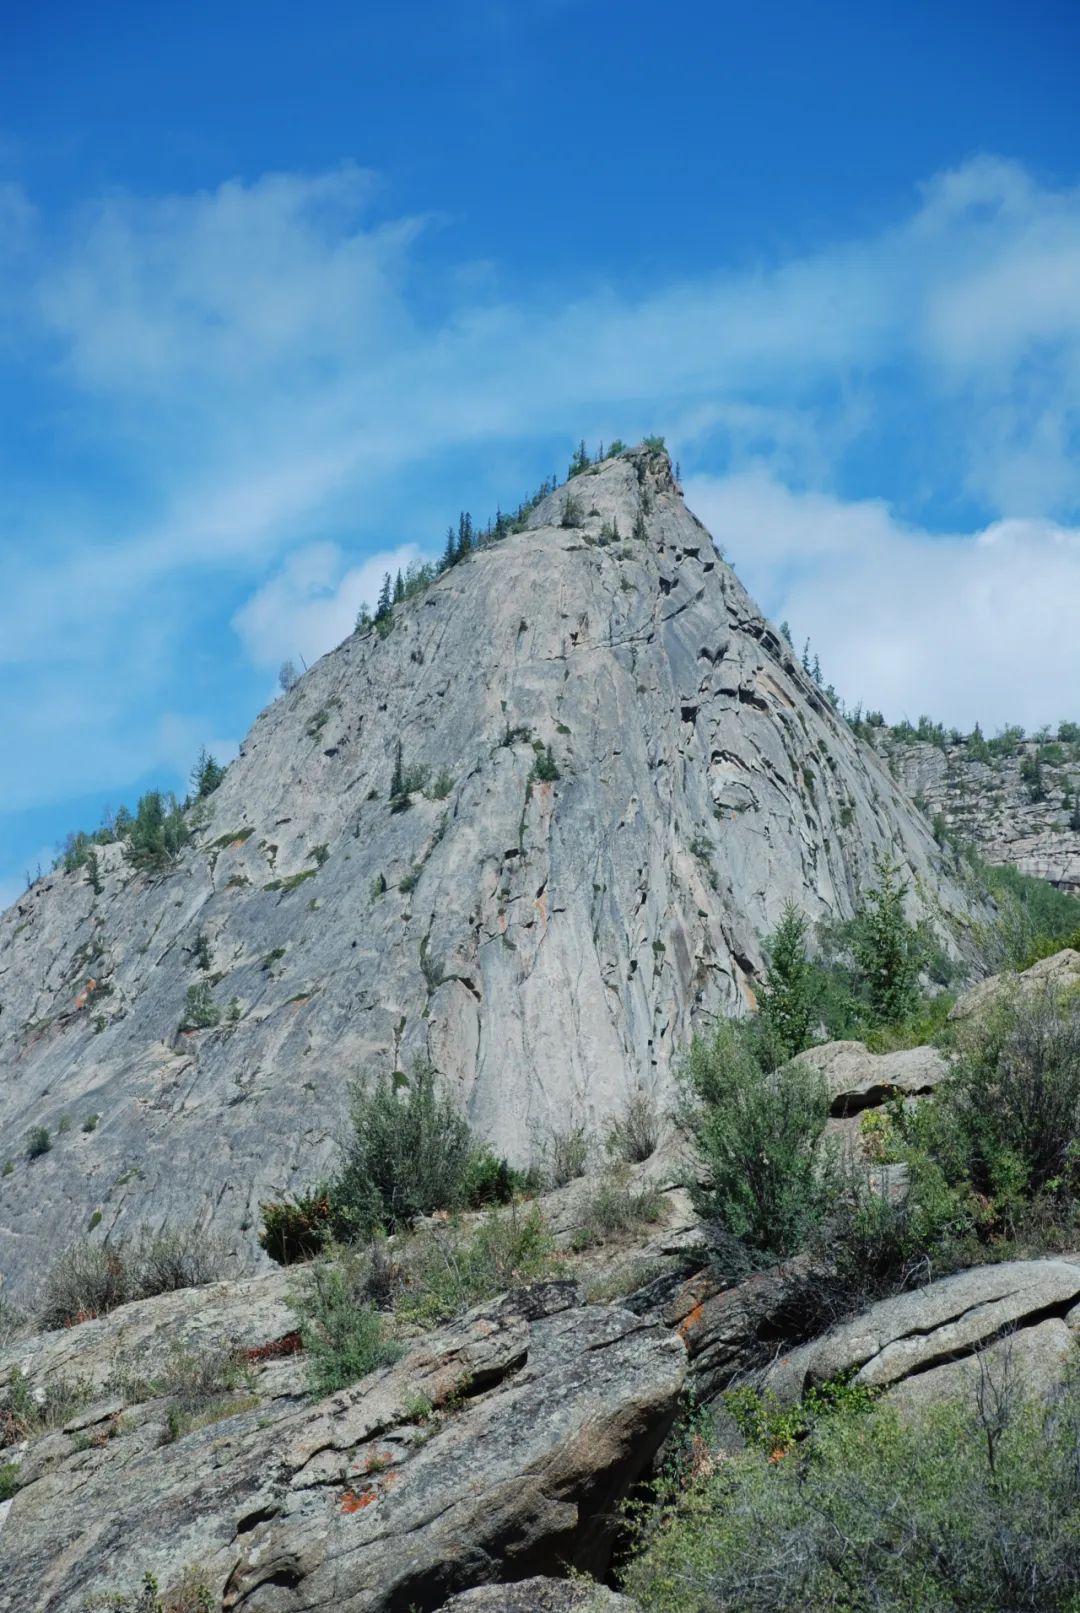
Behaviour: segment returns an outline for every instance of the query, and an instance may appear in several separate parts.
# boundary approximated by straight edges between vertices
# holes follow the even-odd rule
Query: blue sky
[[[1067,3],[852,4],[450,0],[379,7],[190,4],[172,11],[106,2],[91,10],[63,3],[9,18],[0,78],[0,662],[0,899],[10,899],[65,833],[154,784],[179,787],[201,743],[226,756],[272,693],[281,659],[318,656],[342,637],[387,564],[439,548],[447,520],[465,506],[481,517],[565,467],[573,442],[666,433],[690,497],[765,608],[811,640],[847,698],[969,726],[1080,718],[1080,129],[1074,100],[1080,13]]]

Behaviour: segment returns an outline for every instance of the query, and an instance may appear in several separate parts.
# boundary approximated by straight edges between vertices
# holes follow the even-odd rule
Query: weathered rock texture
[[[809,1389],[843,1373],[853,1373],[855,1383],[919,1398],[953,1393],[965,1384],[964,1363],[970,1368],[979,1352],[992,1348],[1010,1353],[1022,1387],[1030,1395],[1059,1381],[1069,1362],[1076,1359],[1080,1322],[1080,1257],[1009,1262],[976,1268],[882,1301],[851,1322],[781,1358],[766,1375],[765,1384],[785,1400],[795,1401]]]
[[[878,743],[904,788],[924,806],[928,818],[940,813],[947,828],[973,842],[990,864],[1015,866],[1020,872],[1044,879],[1065,890],[1080,893],[1080,831],[1070,826],[1076,792],[1080,784],[1080,748],[1075,743],[1042,745],[1031,739],[1018,741],[1006,755],[980,760],[966,742],[948,743],[943,748],[926,741],[895,741],[887,728],[879,731]],[[1042,755],[1043,798],[1033,801],[1031,786],[1020,770]]]
[[[652,1460],[675,1415],[686,1366],[679,1338],[623,1309],[581,1305],[572,1282],[535,1285],[423,1338],[400,1361],[326,1400],[309,1404],[299,1394],[299,1363],[271,1362],[257,1381],[258,1403],[164,1444],[162,1404],[129,1404],[123,1386],[23,1456],[25,1485],[0,1512],[0,1609],[5,1613],[77,1613],[96,1596],[135,1593],[148,1570],[168,1589],[194,1571],[222,1608],[250,1613],[348,1613],[437,1608],[454,1592],[484,1583],[576,1569],[604,1573],[618,1520],[617,1503]],[[119,1311],[98,1325],[121,1351],[126,1320]],[[142,1335],[151,1333],[158,1300],[140,1302]],[[106,1345],[100,1333],[90,1354],[100,1357]]]
[[[99,1211],[99,1232],[196,1216],[253,1260],[261,1200],[306,1185],[331,1164],[352,1076],[425,1056],[456,1086],[474,1124],[517,1161],[531,1156],[554,1127],[600,1122],[642,1086],[665,1102],[673,1061],[697,1024],[752,1004],[761,943],[790,897],[812,918],[849,916],[880,852],[900,859],[948,945],[944,914],[966,912],[926,826],[871,749],[856,739],[762,615],[683,502],[665,455],[639,450],[596,467],[538,505],[526,531],[475,554],[394,613],[393,632],[354,634],[260,716],[210,803],[210,820],[166,875],[135,873],[118,845],[101,848],[98,893],[85,869],[42,879],[0,920],[0,1156],[15,1165],[0,1181],[0,1269],[16,1291]],[[224,1017],[216,1028],[179,1033],[188,986],[208,981]],[[406,769],[426,767],[430,783],[400,812],[388,800],[398,740]],[[30,1162],[21,1157],[28,1128],[41,1124],[54,1136],[53,1151]],[[551,747],[559,778],[536,779],[537,746]]]

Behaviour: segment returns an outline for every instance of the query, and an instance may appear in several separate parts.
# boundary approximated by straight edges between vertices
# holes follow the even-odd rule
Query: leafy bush
[[[39,1158],[50,1151],[53,1145],[48,1129],[41,1125],[31,1128],[27,1135],[25,1151],[28,1160]]]
[[[664,1197],[651,1183],[636,1188],[630,1180],[626,1167],[608,1171],[586,1199],[582,1209],[582,1219],[573,1236],[573,1248],[578,1251],[602,1245],[659,1220],[663,1212]]]
[[[533,1173],[517,1170],[485,1145],[475,1152],[467,1167],[463,1184],[463,1200],[465,1205],[471,1208],[510,1203],[516,1195],[528,1191],[536,1185]]]
[[[609,1153],[629,1164],[644,1162],[654,1154],[659,1143],[660,1119],[655,1103],[647,1093],[640,1090],[628,1099],[621,1112],[610,1123],[605,1141]]]
[[[259,1237],[260,1245],[271,1258],[280,1264],[287,1265],[312,1258],[330,1242],[332,1218],[331,1204],[328,1187],[319,1186],[304,1194],[278,1201],[266,1201],[260,1205],[263,1227]]]
[[[1052,1404],[1024,1404],[984,1368],[975,1397],[912,1411],[902,1417],[889,1405],[842,1404],[832,1415],[814,1415],[809,1437],[720,1459],[700,1451],[697,1477],[624,1573],[625,1587],[647,1613],[711,1613],[723,1607],[745,1613],[824,1613],[828,1609],[985,1613],[1075,1613],[1080,1595],[1080,1393],[1074,1380]]]
[[[333,1222],[337,1236],[348,1241],[369,1235],[377,1226],[391,1230],[438,1209],[459,1209],[466,1201],[470,1173],[478,1151],[469,1126],[451,1093],[439,1089],[433,1068],[418,1060],[409,1075],[382,1076],[353,1086],[351,1108],[352,1132],[345,1146],[343,1165],[330,1186]]]
[[[288,1301],[298,1318],[305,1354],[309,1385],[314,1394],[325,1395],[356,1382],[380,1366],[391,1363],[400,1353],[400,1348],[389,1336],[386,1319],[375,1309],[369,1293],[370,1261],[356,1251],[338,1251],[334,1257],[322,1260],[306,1268]]]
[[[584,1123],[551,1134],[544,1148],[544,1172],[548,1185],[552,1188],[562,1187],[585,1173],[590,1151],[590,1138]]]
[[[38,1314],[41,1325],[47,1329],[63,1327],[104,1314],[134,1300],[215,1281],[221,1275],[222,1257],[220,1249],[200,1228],[194,1227],[155,1234],[143,1233],[132,1240],[76,1241],[64,1252],[44,1281]]]
[[[218,1024],[221,1018],[221,1009],[214,1001],[211,988],[208,982],[200,981],[188,987],[180,1026],[180,1030],[210,1028]]]
[[[504,1291],[556,1272],[553,1244],[538,1207],[522,1210],[515,1206],[486,1215],[474,1228],[464,1233],[452,1225],[425,1227],[414,1240],[405,1263],[405,1286],[395,1308],[404,1320],[429,1327],[461,1314],[473,1306]]]
[[[787,1256],[803,1246],[811,1230],[821,1223],[835,1190],[835,1166],[823,1142],[829,1104],[823,1076],[797,1062],[767,1075],[756,1058],[749,1035],[725,1021],[710,1040],[695,1039],[684,1064],[688,1095],[685,1114],[706,1170],[706,1182],[693,1188],[694,1208],[725,1237],[733,1238],[763,1256]]]
[[[1080,1193],[1080,999],[1075,995],[1062,997],[1047,989],[1019,993],[999,1003],[967,1029],[960,1041],[951,1075],[909,1126],[913,1138],[940,1158],[953,1181],[966,1180],[988,1201],[995,1219],[1012,1226],[1030,1203],[1042,1194],[1073,1202]]]

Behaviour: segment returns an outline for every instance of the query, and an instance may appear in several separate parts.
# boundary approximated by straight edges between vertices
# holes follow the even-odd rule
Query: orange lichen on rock
[[[359,1492],[351,1490],[345,1491],[341,1499],[340,1510],[343,1514],[349,1515],[357,1513],[374,1503],[377,1498],[375,1489],[366,1489]]]

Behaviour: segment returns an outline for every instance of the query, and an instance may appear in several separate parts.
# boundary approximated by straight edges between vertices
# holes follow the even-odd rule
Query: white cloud
[[[252,662],[262,667],[276,667],[287,659],[302,660],[308,665],[342,641],[352,631],[361,604],[373,608],[386,573],[393,577],[426,558],[414,543],[372,555],[359,565],[347,566],[341,550],[335,544],[321,543],[295,550],[234,617],[234,625]]]
[[[787,618],[797,639],[810,636],[826,674],[851,705],[857,700],[894,718],[924,714],[964,729],[1014,721],[1030,728],[1080,714],[1080,529],[1041,519],[1006,519],[969,534],[936,535],[898,521],[881,501],[844,502],[828,494],[793,492],[760,467],[728,478],[693,478],[686,496],[724,547],[745,583],[777,621]]]

